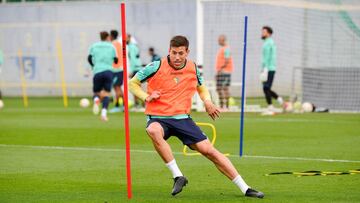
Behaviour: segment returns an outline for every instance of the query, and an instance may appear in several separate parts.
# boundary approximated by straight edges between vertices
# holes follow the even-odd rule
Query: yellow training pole
[[[22,51],[20,48],[18,51],[18,57],[20,69],[20,73],[21,87],[22,91],[23,103],[24,107],[28,107],[28,100],[27,91],[27,86],[25,78],[25,73],[23,61],[23,56]]]
[[[63,99],[64,107],[68,107],[68,102],[67,91],[65,79],[65,73],[64,69],[63,56],[62,47],[60,39],[58,39],[56,43],[57,54],[60,70],[60,74],[61,84]]]

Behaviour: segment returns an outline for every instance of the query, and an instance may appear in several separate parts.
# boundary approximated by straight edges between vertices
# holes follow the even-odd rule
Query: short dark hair
[[[100,32],[100,38],[103,42],[104,41],[108,38],[109,34],[109,33],[105,31],[101,31],[103,32]]]
[[[273,31],[271,27],[267,26],[263,26],[262,30],[263,29],[265,29],[268,33],[272,35],[273,33]]]
[[[117,39],[118,37],[118,31],[116,30],[112,30],[111,29],[110,34],[113,39]]]
[[[154,52],[154,48],[152,47],[150,47],[149,50],[150,52]]]
[[[170,48],[173,47],[179,47],[184,46],[186,47],[186,51],[187,50],[189,46],[189,42],[187,38],[185,36],[177,35],[179,36],[175,36],[171,39],[170,44]]]

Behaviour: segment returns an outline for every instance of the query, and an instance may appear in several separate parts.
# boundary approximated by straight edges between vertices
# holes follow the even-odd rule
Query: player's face
[[[170,47],[169,51],[170,63],[176,68],[180,68],[185,62],[188,55],[189,51],[185,46],[180,46],[182,47]]]
[[[262,33],[261,37],[262,39],[266,39],[269,35],[269,34],[266,29],[262,29]]]

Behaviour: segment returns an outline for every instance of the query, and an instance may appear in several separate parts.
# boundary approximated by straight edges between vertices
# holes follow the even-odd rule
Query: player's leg
[[[93,80],[93,94],[94,92],[93,99],[93,112],[96,116],[98,114],[100,110],[99,106],[101,101],[101,94],[100,94],[102,89],[101,74],[102,73],[98,73],[94,75]]]
[[[148,135],[151,139],[154,146],[154,147],[158,153],[165,163],[168,163],[174,160],[174,155],[173,157],[172,151],[170,146],[164,138],[164,130],[160,123],[158,122],[153,122],[149,124],[149,125],[146,129],[146,131]]]
[[[113,75],[112,71],[105,71],[103,74],[103,88],[104,90],[102,94],[102,105],[101,116],[101,120],[106,121],[108,120],[107,114],[107,110],[110,102],[110,95],[112,84]]]
[[[191,148],[197,151],[212,161],[219,170],[220,171],[231,180],[232,180],[237,176],[239,175],[237,171],[228,158],[213,147],[208,139],[207,139],[191,145],[190,146]],[[244,185],[245,191],[248,189],[247,185]]]
[[[263,82],[263,89],[265,96],[266,101],[268,105],[267,109],[268,110],[264,112],[265,114],[270,113],[272,113],[274,110],[274,106],[273,108],[272,101],[271,90],[270,90],[272,85],[272,81],[273,77],[272,77],[270,72],[272,71],[269,71],[268,74],[267,81]]]
[[[226,78],[224,82],[224,90],[225,104],[227,109],[229,109],[229,103],[230,93],[229,88],[231,81],[231,76],[230,74],[226,74]]]
[[[223,87],[223,78],[221,73],[218,73],[216,76],[216,90],[218,94],[219,98],[220,109],[221,108],[225,107],[224,106],[224,99],[225,97]]]
[[[267,84],[268,83],[264,83],[263,86],[263,91],[265,95],[266,103],[267,101],[268,106],[272,105],[272,103],[270,89]]]
[[[123,72],[116,72],[114,73],[113,84],[113,88],[115,92],[115,107],[108,112],[113,113],[121,112],[122,110],[119,103],[119,99],[122,98],[123,95],[121,87],[123,83]]]
[[[152,123],[150,119],[149,123],[150,123],[146,129],[147,134],[148,134],[151,139],[154,146],[154,147],[167,166],[171,172],[173,176],[174,180],[173,190],[172,191],[172,195],[175,195],[182,191],[182,188],[186,185],[188,181],[187,180],[183,175],[178,166],[175,159],[174,158],[170,145],[166,142],[165,137],[167,133],[168,135],[168,128],[164,128],[160,123],[155,121],[153,122]]]
[[[280,105],[284,104],[283,103],[283,101],[282,97],[278,96],[278,94],[274,91],[271,89],[273,82],[275,74],[275,71],[269,71],[268,76],[269,80],[268,78],[269,81],[268,83],[269,89],[269,93],[271,97],[277,100]]]
[[[192,148],[199,152],[213,162],[220,172],[221,172],[231,180],[246,196],[262,198],[265,195],[261,192],[259,192],[250,188],[242,178],[237,171],[229,159],[212,146],[210,142],[207,139],[191,145],[190,144],[191,148]]]

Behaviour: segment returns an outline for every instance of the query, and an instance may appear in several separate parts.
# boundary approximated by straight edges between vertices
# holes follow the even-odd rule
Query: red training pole
[[[128,199],[132,198],[131,174],[130,155],[130,140],[129,123],[129,119],[128,98],[128,75],[127,66],[126,45],[126,40],[127,36],[126,29],[125,6],[125,3],[121,3],[121,17],[122,39],[122,48],[123,56],[122,54],[123,64],[123,69],[124,91],[124,110],[125,116],[124,120],[125,124],[125,132],[126,154],[126,163],[127,181],[127,185]]]

